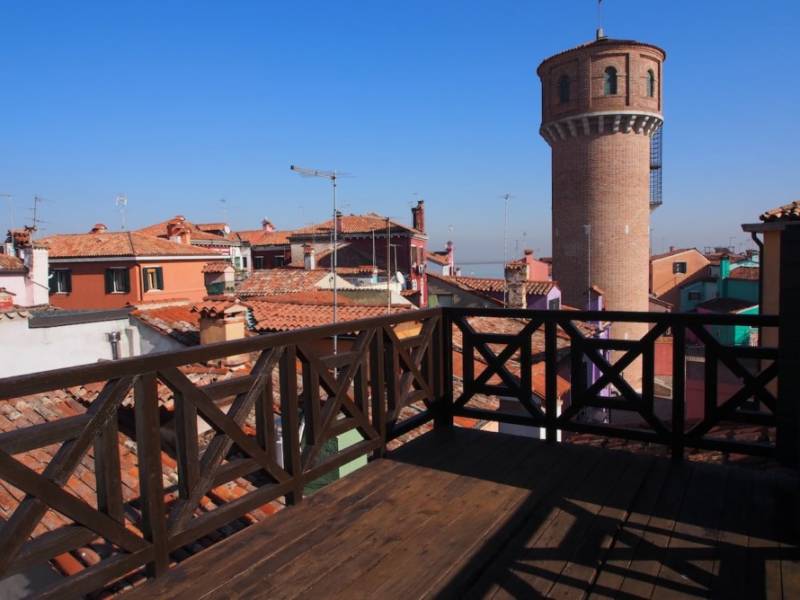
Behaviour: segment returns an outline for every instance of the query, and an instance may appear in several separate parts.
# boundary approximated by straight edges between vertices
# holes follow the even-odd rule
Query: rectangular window
[[[234,260],[234,267],[238,270],[242,268],[241,257],[235,255]]]
[[[127,268],[110,268],[105,270],[105,292],[108,294],[113,294],[128,293],[130,290],[129,273]]]
[[[695,291],[691,291],[689,292],[688,293],[688,300],[691,301],[699,301],[703,298],[701,292]]]
[[[264,257],[262,256],[255,256],[254,258],[253,256],[254,268],[257,269],[263,269],[264,267]]]
[[[160,291],[164,289],[163,276],[163,272],[161,267],[149,267],[143,269],[143,284],[144,292],[159,290]]]
[[[241,260],[242,260],[242,267],[243,269],[247,269],[248,268],[248,264],[247,257],[245,256],[243,256]]]
[[[437,301],[439,306],[453,306],[453,301],[454,299],[453,294],[439,294],[435,297],[437,297]]]
[[[278,267],[284,266],[284,256],[278,255],[277,255],[273,257],[273,266]]]
[[[50,293],[61,294],[66,294],[71,293],[72,289],[71,284],[71,271],[68,269],[51,269],[49,275],[49,281]]]
[[[560,298],[553,298],[548,301],[548,310],[560,310]]]
[[[673,262],[673,273],[676,274],[680,273],[681,274],[686,274],[687,272],[687,263],[685,262]]]

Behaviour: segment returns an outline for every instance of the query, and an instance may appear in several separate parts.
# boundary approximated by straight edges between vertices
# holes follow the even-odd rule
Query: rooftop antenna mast
[[[603,27],[603,19],[602,0],[597,0],[597,20],[598,26],[596,30],[596,39],[599,40],[606,38]]]
[[[127,196],[124,194],[118,194],[115,199],[115,204],[120,212],[121,222],[121,228],[123,231],[127,229],[126,216],[126,209],[128,202]]]
[[[223,218],[223,223],[227,224],[228,220],[228,216],[227,199],[223,197],[219,199],[219,201],[221,205],[222,214]]]
[[[505,268],[508,262],[508,231],[509,209],[509,205],[510,199],[514,197],[508,193],[501,196],[504,201],[504,222],[503,245],[503,260],[504,278],[505,276]],[[507,305],[507,296],[508,294],[507,285],[504,285],[503,304],[505,308]]]
[[[31,209],[32,213],[32,231],[39,231],[39,225],[46,222],[39,218],[39,206],[45,199],[37,195],[33,198],[33,208]]]
[[[338,251],[337,246],[338,242],[336,192],[337,184],[337,180],[341,177],[347,175],[336,172],[336,170],[330,171],[306,168],[295,165],[290,165],[290,170],[297,173],[303,177],[314,177],[327,179],[331,182],[332,188],[332,243],[333,249],[331,269],[331,276],[333,288],[333,324],[337,324],[338,287],[337,282]],[[334,334],[333,341],[333,354],[337,355],[338,336]]]

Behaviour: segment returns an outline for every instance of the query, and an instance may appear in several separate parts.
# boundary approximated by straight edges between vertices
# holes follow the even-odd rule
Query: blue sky
[[[501,258],[503,221],[501,193],[512,192],[510,241],[550,253],[550,149],[538,135],[540,92],[535,68],[544,57],[592,38],[597,19],[594,1],[536,2],[532,0],[216,2],[35,2],[0,0],[0,193],[12,193],[17,226],[27,215],[35,193],[43,197],[44,234],[86,230],[97,221],[120,227],[114,196],[127,193],[129,227],[138,227],[180,213],[195,221],[220,220],[223,197],[234,228],[255,228],[264,215],[283,228],[328,218],[329,194],[323,181],[302,179],[288,170],[290,163],[349,171],[355,176],[341,181],[340,198],[346,212],[376,211],[409,222],[411,202],[426,199],[428,229],[435,247],[453,237],[461,259]],[[604,0],[604,25],[608,35],[652,42],[665,48],[664,206],[654,214],[654,246],[745,243],[739,224],[754,221],[762,210],[800,198],[797,49],[799,2]],[[1,197],[0,228],[10,224],[10,203]]]

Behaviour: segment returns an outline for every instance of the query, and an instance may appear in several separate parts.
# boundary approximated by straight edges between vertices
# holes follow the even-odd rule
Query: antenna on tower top
[[[602,10],[602,0],[598,0],[597,5],[597,20],[598,26],[596,30],[596,39],[601,40],[606,38],[603,27]]]
[[[118,194],[115,199],[115,204],[120,211],[121,219],[121,228],[123,231],[126,230],[126,209],[128,201],[127,196],[123,194]]]

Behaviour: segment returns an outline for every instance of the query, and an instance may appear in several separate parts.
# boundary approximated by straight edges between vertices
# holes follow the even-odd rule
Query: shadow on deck
[[[431,432],[317,493],[311,498],[196,555],[165,575],[129,593],[125,598],[271,598],[552,597],[659,597],[670,595],[730,597],[800,597],[800,552],[796,530],[796,474],[689,462],[678,464],[652,456],[567,444],[549,445],[531,439],[457,428],[451,432]]]

